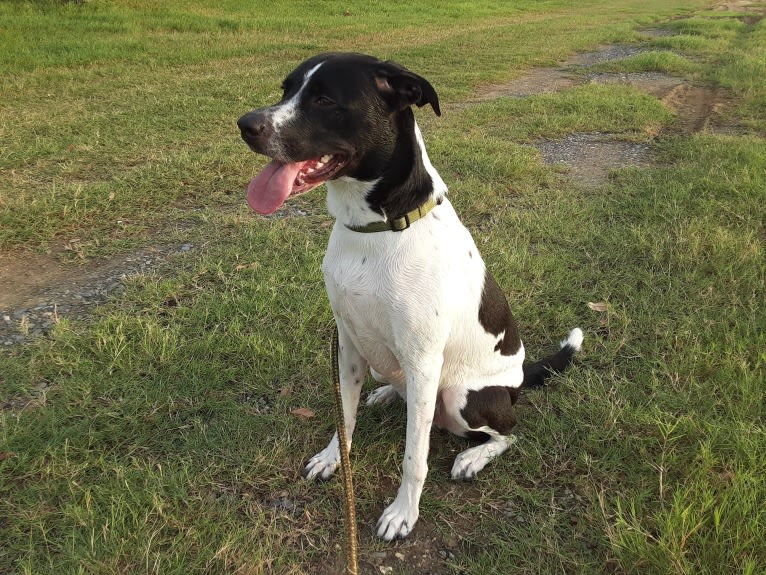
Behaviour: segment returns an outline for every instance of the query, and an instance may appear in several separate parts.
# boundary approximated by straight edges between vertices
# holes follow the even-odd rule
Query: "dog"
[[[524,365],[525,350],[504,294],[487,269],[472,238],[447,198],[447,187],[429,160],[412,108],[430,105],[437,116],[441,115],[437,93],[427,80],[394,62],[354,53],[326,53],[305,60],[282,82],[283,96],[277,104],[247,113],[237,121],[243,139],[254,152],[268,156],[272,161],[248,185],[247,202],[256,213],[274,213],[286,200],[326,183],[328,210],[336,218],[322,266],[327,291],[339,335],[339,367],[346,432],[350,448],[361,390],[368,370],[380,386],[367,397],[368,405],[384,405],[402,397],[407,407],[406,441],[401,485],[393,502],[385,509],[377,525],[377,535],[387,541],[408,536],[419,517],[419,502],[426,477],[431,427],[442,428],[460,436],[484,441],[459,453],[450,472],[453,479],[471,479],[513,443],[514,411],[520,388],[540,385],[549,374],[563,370],[581,346],[583,335],[579,327],[572,330],[556,352],[540,362]],[[307,462],[303,475],[310,479],[328,479],[337,471],[340,456],[337,432],[326,447]]]

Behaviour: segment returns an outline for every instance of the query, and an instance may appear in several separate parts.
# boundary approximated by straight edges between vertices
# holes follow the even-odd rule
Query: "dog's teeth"
[[[330,161],[332,157],[331,155],[325,155],[320,158],[320,163],[324,164]]]
[[[314,169],[318,169],[322,168],[325,164],[324,162],[320,161],[319,161],[315,164]]]

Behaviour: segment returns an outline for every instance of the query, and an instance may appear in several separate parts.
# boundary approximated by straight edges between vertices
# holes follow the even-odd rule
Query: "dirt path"
[[[457,106],[464,107],[505,97],[520,98],[563,91],[583,84],[628,85],[643,93],[656,97],[677,116],[677,122],[672,129],[673,133],[688,134],[697,132],[738,133],[738,127],[727,122],[723,114],[731,102],[725,91],[706,86],[694,85],[683,78],[659,72],[619,73],[588,71],[595,64],[618,61],[647,51],[646,47],[639,45],[602,46],[598,51],[576,55],[554,67],[537,69],[506,83],[483,87],[475,98]],[[606,182],[611,171],[630,166],[648,166],[650,147],[643,143],[635,143],[621,139],[619,134],[574,133],[561,140],[544,140],[535,144],[547,164],[561,166],[569,177],[581,184],[596,187]],[[648,38],[671,35],[671,31],[660,29],[648,29],[643,34]]]
[[[193,250],[193,244],[149,247],[109,259],[67,264],[55,255],[26,252],[0,255],[0,349],[23,343],[32,338],[44,335],[63,317],[75,319],[86,317],[94,306],[104,302],[108,296],[120,289],[124,280],[131,276],[150,272],[172,255]]]

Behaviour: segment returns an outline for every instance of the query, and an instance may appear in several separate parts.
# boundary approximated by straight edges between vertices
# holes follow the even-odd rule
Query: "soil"
[[[719,10],[738,13],[737,12],[746,13],[741,16],[742,22],[749,26],[754,26],[766,17],[766,8],[761,5],[757,6],[746,0],[735,0],[733,1],[725,2],[716,7],[715,10]]]
[[[473,526],[458,514],[449,526],[452,533],[447,535],[438,531],[427,521],[419,521],[406,539],[386,543],[382,549],[374,528],[377,517],[367,517],[359,520],[359,570],[362,575],[401,574],[444,575],[455,572],[451,565],[459,561],[461,557],[472,552],[471,544],[456,534],[470,532]],[[430,485],[434,497],[443,500],[459,497],[469,500],[482,500],[482,492],[472,483],[449,482],[448,484]],[[341,541],[335,547],[336,555],[332,564],[324,563],[309,570],[320,575],[333,575],[344,572],[345,553]],[[505,509],[501,510],[506,520],[523,523],[523,519],[517,518],[514,510]],[[396,485],[394,481],[387,488],[388,493],[395,493]]]
[[[537,146],[546,164],[562,167],[566,176],[584,185],[596,187],[606,181],[610,172],[615,169],[633,166],[646,166],[650,164],[649,155],[650,149],[647,144],[634,143],[618,140],[613,135],[596,132],[571,134],[562,140],[538,142]]]
[[[91,310],[121,288],[125,279],[133,275],[151,272],[172,254],[189,252],[195,248],[192,244],[149,247],[109,259],[71,263],[61,257],[66,249],[62,247],[50,254],[41,254],[29,252],[17,252],[0,255],[0,349],[7,349],[48,333],[61,318],[80,319],[88,316]]]

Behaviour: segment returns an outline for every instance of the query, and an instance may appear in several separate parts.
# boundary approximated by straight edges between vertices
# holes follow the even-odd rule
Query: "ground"
[[[62,318],[80,319],[120,288],[124,279],[134,274],[154,273],[177,255],[202,248],[194,243],[149,246],[133,252],[96,260],[79,258],[76,240],[51,247],[49,253],[12,252],[0,256],[0,347],[15,347],[34,337],[44,337],[48,329]],[[506,84],[485,86],[473,99],[452,106],[462,107],[499,98],[522,98],[537,94],[567,90],[585,83],[630,85],[662,102],[678,118],[671,130],[684,134],[699,132],[736,133],[739,128],[726,114],[730,96],[721,89],[691,84],[683,78],[656,72],[625,73],[597,71],[591,68],[605,62],[614,62],[643,53],[644,45],[604,46],[597,51],[578,55],[554,67],[537,69]],[[613,170],[624,167],[648,165],[653,161],[647,143],[636,143],[620,134],[592,133],[572,133],[558,140],[542,140],[534,143],[545,163],[558,167],[562,177],[570,178],[580,185],[595,188],[605,183]],[[363,573],[447,573],[445,562],[468,550],[460,540],[432,531],[433,526],[421,521],[406,541],[381,546],[363,558]],[[307,509],[307,502],[286,492],[277,492],[262,502],[277,520],[298,526]],[[453,497],[481,499],[481,493],[470,486],[440,483],[432,488],[435,498],[447,501]],[[556,509],[568,515],[573,526],[578,520],[578,496],[572,492],[556,494]],[[371,540],[375,516],[360,516],[361,534],[367,541]],[[524,522],[523,514],[511,507],[500,511],[511,521]],[[435,449],[456,451],[459,446],[446,439]],[[0,407],[15,410],[30,404],[11,400]],[[337,572],[331,559],[315,572]],[[668,31],[647,28],[643,33],[647,39]],[[748,2],[731,2],[725,5],[730,10],[737,10]],[[754,24],[753,16],[747,16],[746,24]]]

